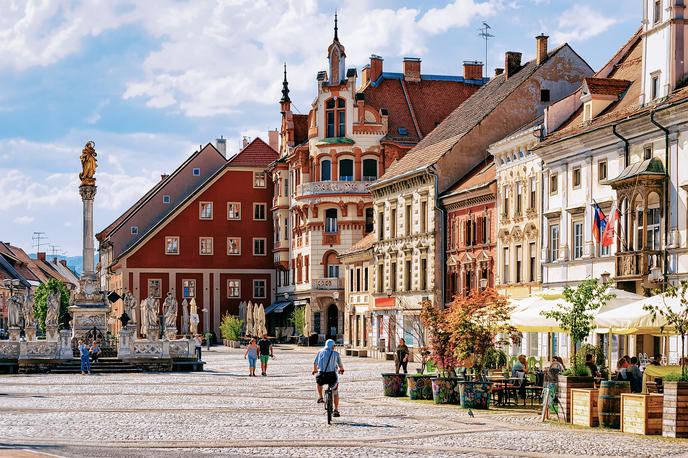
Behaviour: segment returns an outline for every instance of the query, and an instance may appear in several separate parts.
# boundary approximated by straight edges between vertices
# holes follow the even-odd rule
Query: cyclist
[[[333,417],[340,417],[338,409],[339,402],[338,385],[338,378],[337,373],[344,374],[344,367],[341,361],[340,354],[334,350],[335,343],[332,339],[328,339],[325,344],[325,348],[318,352],[314,360],[312,374],[319,373],[316,379],[316,387],[318,395],[317,403],[323,403],[323,385],[327,384],[332,389],[334,405]]]

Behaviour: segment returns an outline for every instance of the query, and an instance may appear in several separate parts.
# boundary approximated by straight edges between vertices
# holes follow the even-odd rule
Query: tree
[[[427,330],[421,317],[421,311],[416,307],[412,307],[410,302],[403,298],[398,298],[400,313],[390,314],[386,323],[386,330],[390,340],[396,337],[392,335],[398,330],[402,330],[403,335],[410,336],[418,349],[422,360],[423,353],[427,351]],[[405,343],[410,344],[410,342]]]
[[[222,338],[232,341],[239,341],[240,339],[242,327],[243,322],[238,317],[231,315],[228,313],[223,316],[223,317],[219,328]]]
[[[466,297],[456,296],[448,312],[448,322],[451,329],[451,340],[457,360],[466,361],[465,365],[472,365],[480,374],[487,364],[492,352],[499,346],[509,343],[518,333],[515,327],[508,324],[513,307],[509,305],[508,299],[490,287],[482,291],[473,291]]]
[[[587,279],[574,288],[567,286],[564,290],[563,295],[566,302],[557,304],[558,310],[540,312],[543,316],[556,320],[562,330],[569,334],[573,342],[573,356],[572,360],[575,364],[576,350],[577,344],[581,342],[589,335],[593,328],[594,318],[594,312],[616,296],[612,293],[608,293],[611,283],[600,283],[595,279]]]
[[[652,319],[656,320],[658,315],[662,317],[667,322],[660,327],[660,332],[663,333],[667,327],[672,328],[675,333],[681,336],[681,381],[688,381],[688,368],[685,351],[685,336],[688,335],[688,298],[686,297],[688,292],[688,281],[682,280],[679,287],[672,285],[668,285],[665,295],[672,298],[678,298],[680,302],[680,306],[678,310],[665,302],[663,306],[644,305],[643,309],[651,313]]]
[[[446,377],[455,375],[455,370],[459,363],[455,355],[453,343],[451,338],[452,332],[448,319],[449,309],[442,309],[434,305],[429,301],[422,301],[421,320],[428,330],[430,347],[432,352],[430,357],[436,364],[441,375]]]
[[[39,325],[43,333],[45,333],[46,327],[45,321],[47,310],[47,299],[50,294],[56,292],[60,292],[60,305],[58,317],[59,325],[59,329],[63,329],[68,328],[68,325],[70,316],[68,311],[69,303],[69,293],[64,282],[56,279],[51,279],[47,282],[39,285],[34,295],[34,313],[36,321]]]
[[[294,326],[296,335],[300,336],[304,336],[304,330],[306,323],[305,311],[305,307],[297,307],[293,310],[289,320]]]

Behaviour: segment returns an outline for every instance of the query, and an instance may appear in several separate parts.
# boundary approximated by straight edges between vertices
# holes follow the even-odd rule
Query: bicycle
[[[327,421],[328,425],[331,424],[334,409],[333,402],[333,392],[331,386],[328,384],[327,388],[324,395],[325,401],[324,403],[327,414]]]

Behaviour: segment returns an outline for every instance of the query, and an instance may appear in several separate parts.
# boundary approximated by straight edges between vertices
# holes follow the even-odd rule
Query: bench
[[[366,358],[368,356],[367,353],[367,349],[359,349],[358,352],[357,356],[359,357]]]

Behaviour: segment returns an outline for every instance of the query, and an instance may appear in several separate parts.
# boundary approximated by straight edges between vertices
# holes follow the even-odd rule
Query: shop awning
[[[281,313],[285,310],[284,309],[293,304],[293,301],[279,301],[272,304],[265,308],[265,315],[267,315],[271,313]]]

